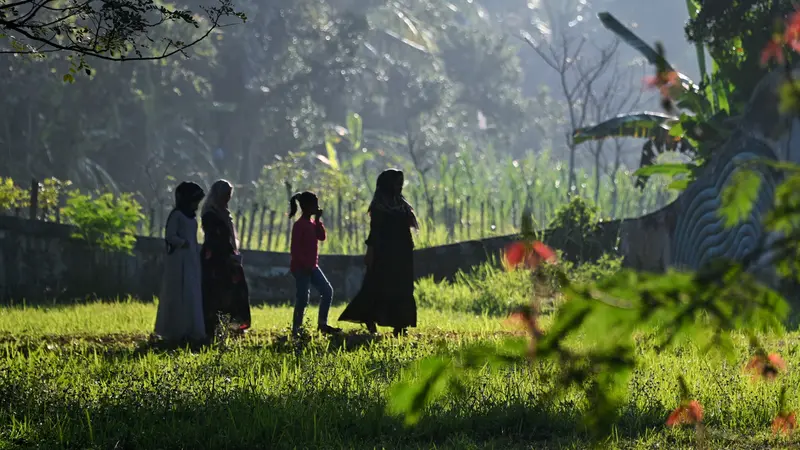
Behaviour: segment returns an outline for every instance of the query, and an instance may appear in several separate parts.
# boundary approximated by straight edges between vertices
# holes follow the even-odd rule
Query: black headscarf
[[[369,207],[369,213],[378,210],[389,214],[405,216],[408,219],[410,227],[419,229],[419,224],[413,208],[403,195],[401,189],[399,191],[397,186],[404,175],[402,171],[395,169],[387,169],[380,174],[377,179],[375,192],[371,203]]]
[[[196,215],[196,208],[194,205],[200,202],[205,196],[205,192],[198,184],[191,182],[182,182],[175,188],[175,210],[179,211],[190,218],[194,218]]]
[[[167,224],[174,213],[179,212],[192,219],[196,217],[196,208],[194,205],[203,199],[205,194],[202,188],[194,182],[181,182],[176,188],[174,192],[175,198],[175,207],[170,213],[167,219]],[[168,240],[165,239],[167,253],[171,254],[175,251],[175,247],[170,244]]]

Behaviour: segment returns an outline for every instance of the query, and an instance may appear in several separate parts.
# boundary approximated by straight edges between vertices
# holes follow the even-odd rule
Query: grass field
[[[155,305],[132,301],[57,307],[11,307],[0,310],[0,448],[195,449],[369,449],[373,448],[502,449],[586,448],[590,445],[579,418],[584,400],[577,394],[555,399],[545,398],[549,382],[541,379],[546,367],[519,367],[474,375],[464,395],[452,395],[437,404],[415,428],[405,428],[401,419],[385,413],[387,388],[406,366],[433,352],[452,351],[477,340],[492,342],[513,333],[500,318],[448,311],[420,310],[420,326],[405,338],[369,337],[359,327],[346,325],[345,337],[316,337],[301,347],[286,339],[292,310],[287,307],[254,308],[254,331],[238,340],[202,350],[149,348],[147,339],[155,317]],[[654,357],[643,343],[643,364],[633,377],[628,404],[616,434],[599,448],[693,448],[692,431],[664,428],[665,416],[677,405],[676,376],[683,372],[705,408],[705,420],[711,448],[799,448],[800,438],[773,436],[768,427],[776,412],[776,384],[754,383],[738,369],[686,347],[666,356]],[[789,386],[797,386],[800,378],[792,369],[800,362],[797,333],[767,339],[770,351],[779,351],[789,364]],[[747,360],[746,342],[741,338],[738,349],[741,365]],[[337,317],[342,307],[333,309],[331,317]],[[798,406],[792,393],[791,406]]]

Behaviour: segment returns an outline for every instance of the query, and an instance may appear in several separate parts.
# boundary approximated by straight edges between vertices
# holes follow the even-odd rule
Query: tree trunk
[[[612,217],[617,219],[618,215],[618,188],[616,176],[620,167],[621,163],[621,148],[618,142],[615,146],[615,156],[612,173],[610,174],[612,183]]]

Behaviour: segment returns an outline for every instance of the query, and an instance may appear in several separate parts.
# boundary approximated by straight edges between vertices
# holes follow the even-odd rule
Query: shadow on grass
[[[17,449],[38,446],[42,448],[193,449],[221,449],[370,448],[468,448],[458,446],[467,444],[483,449],[486,442],[524,442],[531,448],[561,448],[566,445],[586,442],[588,438],[577,415],[567,408],[557,412],[544,410],[539,405],[513,404],[466,411],[458,404],[434,410],[413,428],[406,428],[400,419],[387,415],[382,398],[355,392],[348,395],[317,390],[309,392],[275,395],[236,391],[224,397],[213,395],[200,402],[186,402],[176,398],[176,393],[121,394],[126,401],[109,402],[88,406],[82,401],[46,401],[18,398],[11,407],[18,419],[23,418],[35,426],[17,431],[6,429],[3,434]],[[641,425],[637,430],[621,430],[620,437],[634,438],[648,428],[644,424],[657,424],[655,417],[637,418]]]
[[[136,358],[152,354],[160,354],[182,351],[200,352],[238,345],[246,350],[257,351],[269,351],[279,354],[299,354],[310,348],[327,353],[354,352],[382,342],[393,342],[399,340],[388,333],[382,333],[375,335],[359,331],[353,331],[331,335],[307,334],[297,338],[290,336],[289,331],[285,330],[281,332],[268,332],[250,333],[243,335],[230,335],[212,342],[190,342],[172,343],[159,340],[143,334],[66,334],[31,336],[19,336],[8,333],[0,333],[0,345],[10,345],[14,351],[26,357],[33,352],[47,350],[58,351],[64,353],[83,353],[89,350],[96,354],[111,360],[119,358]],[[478,332],[437,332],[415,333],[411,332],[408,337],[400,338],[400,342],[417,342],[424,343],[453,341],[463,338],[483,338],[486,334]],[[498,332],[492,334],[496,337],[520,336],[520,332]]]

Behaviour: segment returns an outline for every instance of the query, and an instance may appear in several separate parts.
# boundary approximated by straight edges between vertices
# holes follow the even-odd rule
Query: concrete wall
[[[92,248],[82,241],[70,238],[72,230],[69,226],[17,218],[0,216],[0,298],[5,302],[62,301],[89,297],[114,298],[130,295],[142,299],[149,299],[158,294],[162,278],[161,266],[165,246],[162,239],[142,237],[138,239],[132,255],[103,252]],[[514,238],[507,236],[416,250],[415,255],[416,277],[432,276],[438,280],[452,277],[460,270],[466,271],[500,254],[502,248]],[[289,257],[286,253],[242,251],[253,304],[286,302],[292,298],[294,290],[293,278],[288,273]],[[585,238],[568,230],[555,230],[545,235],[545,241],[557,248],[563,249],[571,259],[592,259],[615,249],[620,222],[602,223],[598,234]],[[351,299],[359,290],[364,271],[362,256],[321,255],[320,264],[334,287],[336,301]]]

